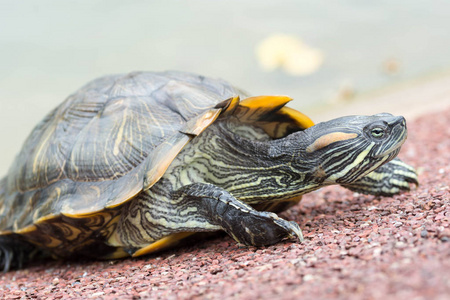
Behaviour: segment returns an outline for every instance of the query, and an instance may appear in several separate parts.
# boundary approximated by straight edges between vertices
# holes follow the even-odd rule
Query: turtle
[[[287,96],[250,96],[226,81],[185,72],[167,71],[163,72],[138,72],[101,77],[82,87],[53,110],[32,130],[6,176],[0,182],[0,264],[5,271],[21,267],[38,253],[60,258],[92,257],[100,259],[114,259],[139,256],[171,247],[197,233],[224,231],[241,245],[265,246],[289,239],[303,241],[302,231],[296,222],[283,219],[276,214],[300,202],[302,195],[328,185],[337,184],[359,193],[386,196],[391,196],[410,189],[411,184],[419,184],[415,169],[396,157],[407,136],[406,120],[401,116],[381,113],[370,116],[347,116],[316,124],[306,115],[285,105],[293,99]]]

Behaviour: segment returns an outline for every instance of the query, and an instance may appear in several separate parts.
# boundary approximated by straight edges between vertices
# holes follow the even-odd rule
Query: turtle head
[[[308,161],[315,161],[312,175],[325,184],[344,183],[354,182],[395,157],[398,153],[407,136],[406,122],[404,118],[386,113],[382,113],[371,116],[347,116],[318,124],[305,130],[307,140],[305,152],[308,157]]]

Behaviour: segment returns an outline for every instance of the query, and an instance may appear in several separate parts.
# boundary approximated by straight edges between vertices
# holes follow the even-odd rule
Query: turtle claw
[[[277,217],[277,218],[278,219],[274,220],[274,223],[283,228],[288,232],[289,232],[289,236],[286,237],[288,238],[298,238],[299,242],[303,242],[304,239],[302,231],[297,223],[292,221],[287,221],[281,218]]]
[[[232,227],[224,229],[238,242],[246,245],[255,246],[264,246],[274,244],[282,240],[297,237],[301,243],[303,240],[303,234],[297,223],[285,220],[270,212],[264,212],[252,211],[246,215],[229,223]]]

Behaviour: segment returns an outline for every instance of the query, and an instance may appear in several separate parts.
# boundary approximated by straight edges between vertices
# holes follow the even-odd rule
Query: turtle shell
[[[14,162],[6,178],[0,181],[0,234],[21,234],[33,232],[34,226],[63,217],[87,220],[91,222],[105,211],[110,211],[128,201],[144,189],[148,189],[159,180],[175,157],[185,145],[218,118],[234,117],[245,123],[251,123],[261,127],[273,138],[282,137],[291,132],[303,129],[313,125],[311,120],[299,112],[284,106],[291,98],[284,96],[262,96],[238,100],[246,97],[241,91],[224,81],[182,72],[164,72],[158,73],[142,72],[100,78],[91,82],[69,97],[60,105],[52,111],[34,128]],[[101,227],[107,221],[99,219],[96,226]]]

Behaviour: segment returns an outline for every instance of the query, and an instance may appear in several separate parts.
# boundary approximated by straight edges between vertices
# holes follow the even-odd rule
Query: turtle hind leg
[[[30,243],[20,239],[17,235],[11,234],[13,235],[8,235],[0,236],[0,268],[3,272],[7,272],[12,269],[18,269],[22,268],[24,264],[33,259],[38,253],[43,253],[36,246]]]
[[[364,194],[369,194],[379,196],[392,196],[410,190],[410,184],[419,185],[417,174],[413,167],[410,166],[397,158],[396,158],[391,161],[383,165],[355,182],[348,184],[343,184],[344,187],[356,192]]]

